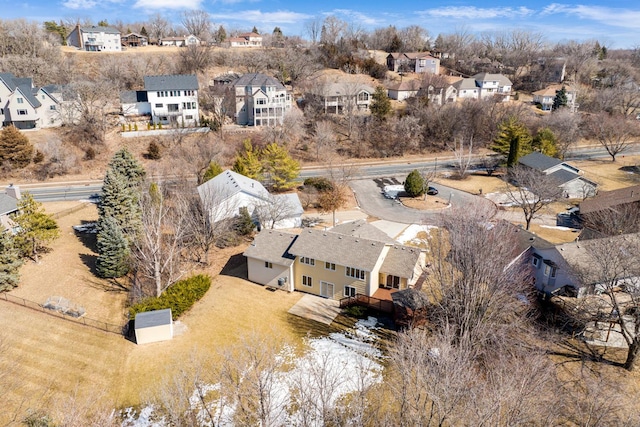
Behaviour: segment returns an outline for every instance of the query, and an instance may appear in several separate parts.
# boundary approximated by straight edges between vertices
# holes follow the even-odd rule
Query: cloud
[[[348,9],[335,9],[329,14],[337,15],[341,15],[346,17],[355,22],[360,23],[366,26],[371,26],[380,24],[382,21],[376,18],[367,15],[361,12]]]
[[[137,0],[133,7],[135,8],[151,10],[160,9],[175,9],[173,10],[188,9],[186,10],[196,9],[200,8],[201,0],[182,0],[178,2],[174,0]],[[87,0],[74,0],[77,1],[89,1]]]
[[[438,18],[469,19],[483,19],[506,18],[520,18],[532,15],[534,11],[525,7],[512,8],[510,7],[486,8],[480,8],[472,6],[448,6],[444,7],[424,10],[416,12],[423,16]]]
[[[93,0],[68,0],[62,3],[64,7],[75,10],[88,9],[94,8],[96,6],[97,2]]]
[[[311,15],[289,11],[263,12],[259,10],[247,10],[245,11],[235,11],[227,13],[215,13],[211,14],[212,19],[220,21],[220,20],[239,21],[244,23],[248,22],[269,23],[283,23],[296,24],[303,20],[311,18]],[[173,1],[171,0],[163,0],[166,1]]]
[[[553,3],[543,9],[542,14],[546,15],[555,14],[561,14],[572,15],[582,19],[594,21],[613,27],[620,27],[625,28],[638,29],[638,22],[640,22],[640,10],[636,10],[617,8],[611,8],[603,6],[573,5],[569,5]]]

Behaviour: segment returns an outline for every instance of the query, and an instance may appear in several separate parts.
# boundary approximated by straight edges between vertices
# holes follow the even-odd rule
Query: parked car
[[[429,186],[427,192],[428,195],[436,195],[438,194],[438,190],[434,187]]]

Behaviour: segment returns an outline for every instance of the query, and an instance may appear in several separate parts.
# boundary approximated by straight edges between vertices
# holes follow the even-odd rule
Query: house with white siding
[[[282,83],[273,77],[258,73],[248,73],[231,83],[232,90],[228,92],[227,97],[233,97],[233,104],[235,108],[230,112],[238,125],[257,126],[274,126],[283,124],[285,114],[292,108],[292,100],[291,95]]]
[[[557,184],[562,190],[565,198],[578,199],[583,199],[596,195],[597,184],[594,182],[585,178],[581,170],[563,161],[543,154],[539,152],[533,152],[519,159],[519,164],[533,169],[552,177]]]
[[[121,52],[121,35],[120,31],[112,27],[104,26],[95,26],[81,27],[78,24],[67,37],[67,45],[76,47],[81,50],[100,52]]]
[[[61,94],[53,92],[55,86],[38,87],[34,86],[32,78],[19,78],[10,73],[0,73],[0,127],[13,125],[19,129],[36,129],[60,126],[62,122],[60,112]]]
[[[235,37],[230,37],[227,41],[230,47],[234,48],[239,47],[262,47],[262,36],[253,32],[248,33],[243,33],[239,34]]]

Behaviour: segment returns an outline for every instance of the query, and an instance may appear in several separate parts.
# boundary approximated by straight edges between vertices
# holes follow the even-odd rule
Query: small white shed
[[[164,309],[162,310],[158,310],[140,313],[137,314],[135,318],[135,329],[136,343],[140,345],[155,342],[170,340],[173,338],[173,326],[171,309]]]

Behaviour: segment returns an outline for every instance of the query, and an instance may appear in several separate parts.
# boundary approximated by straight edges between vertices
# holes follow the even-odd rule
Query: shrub
[[[334,186],[332,182],[326,178],[322,177],[312,177],[305,179],[304,186],[309,186],[313,187],[320,192],[333,190]]]
[[[148,146],[147,153],[147,158],[151,159],[152,160],[159,160],[161,157],[161,153],[159,145],[154,141],[151,141]]]
[[[346,308],[345,311],[348,316],[359,318],[363,318],[366,315],[367,309],[366,307],[353,305]]]
[[[45,157],[43,153],[41,151],[37,150],[35,154],[33,159],[33,163],[38,164],[44,161]]]
[[[96,154],[96,152],[94,148],[92,147],[88,147],[85,152],[84,160],[92,160],[95,158]]]
[[[153,297],[147,298],[132,306],[129,309],[130,318],[134,318],[137,313],[152,311],[170,308],[172,311],[172,317],[174,321],[182,314],[190,309],[192,305],[204,296],[208,290],[211,284],[211,278],[206,275],[197,275],[177,282],[170,287],[159,297]]]

